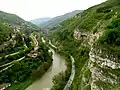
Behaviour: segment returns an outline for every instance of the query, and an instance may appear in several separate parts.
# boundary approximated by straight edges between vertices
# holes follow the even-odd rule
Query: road
[[[18,62],[22,60],[25,58],[25,56],[17,60],[15,60],[11,62],[0,66],[0,67],[5,67],[4,69],[0,70],[0,72],[2,72],[8,69],[8,68],[12,67],[14,61],[18,61]],[[8,66],[8,67],[5,67],[5,66]],[[9,66],[8,65],[9,65]]]

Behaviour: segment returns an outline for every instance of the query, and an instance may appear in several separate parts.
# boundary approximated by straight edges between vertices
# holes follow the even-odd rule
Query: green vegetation
[[[71,88],[72,89],[77,90],[75,89],[79,88],[80,81],[81,83],[82,81],[81,82],[79,78],[81,77],[79,77],[81,73],[80,71],[86,63],[87,61],[88,63],[88,57],[89,49],[86,47],[81,45],[81,41],[74,40],[72,34],[70,33],[73,33],[63,29],[63,31],[56,30],[53,35],[54,40],[53,43],[57,45],[59,49],[59,51],[63,52],[63,54],[67,57],[69,57],[69,53],[70,54],[75,58],[75,63],[76,71],[75,78],[73,82],[74,83]],[[60,81],[59,79],[59,82],[53,87],[54,89],[52,90],[60,90],[62,88],[63,90],[64,86],[60,84],[64,84],[65,86],[64,78],[62,78],[64,79]],[[67,78],[65,80],[66,82],[69,78],[70,73],[69,73]],[[87,72],[86,70],[86,73],[90,73],[89,69]],[[61,75],[61,74],[57,76],[56,77],[62,76]],[[69,58],[66,60],[71,59]],[[71,63],[71,61],[68,62]],[[69,70],[68,70],[69,72],[71,71]],[[89,74],[88,78],[90,76]],[[70,65],[69,67],[71,67]],[[62,75],[64,76],[64,74]]]
[[[53,82],[54,84],[52,88],[50,89],[53,90],[63,90],[65,86],[66,85],[71,73],[71,60],[69,56],[65,55],[65,53],[56,49],[56,53],[57,51],[62,57],[63,55],[63,57],[66,61],[67,68],[65,72],[60,72],[57,76],[56,74],[53,78]]]
[[[0,65],[4,65],[5,64],[10,63],[10,64],[0,67],[0,71],[1,70],[8,67],[8,66],[12,65],[11,67],[0,73],[0,84],[5,83],[9,83],[13,84],[7,89],[10,90],[25,90],[25,88],[31,84],[32,84],[32,82],[39,78],[48,70],[52,63],[52,54],[48,52],[49,48],[43,43],[40,36],[38,32],[35,33],[35,32],[32,34],[37,35],[36,39],[37,38],[39,45],[40,48],[36,51],[34,52],[37,53],[37,57],[35,58],[29,57],[28,54],[32,52],[30,51],[33,51],[33,47],[35,47],[29,42],[34,42],[33,39],[32,39],[28,36],[23,35],[21,32],[16,32],[15,35],[14,39],[11,41],[16,41],[15,45],[11,47],[10,47],[9,43],[7,47],[8,48],[3,48],[2,51],[6,51],[7,52],[2,52],[1,55],[5,55],[0,58]],[[21,58],[22,57],[26,57],[22,60],[18,61],[15,61]],[[17,54],[13,54],[12,56],[12,52],[17,53],[15,52],[19,52]],[[10,53],[7,56],[6,58],[6,53]],[[2,30],[4,28],[0,29]],[[21,48],[23,50],[20,50]],[[24,37],[24,41],[23,39]],[[26,46],[27,44],[27,48]],[[19,48],[20,46],[20,49]]]
[[[40,24],[41,30],[45,33],[49,31],[47,30],[54,29],[58,26],[62,26],[58,24],[61,23],[63,21],[72,17],[78,13],[81,13],[83,11],[81,10],[75,10],[75,11],[68,13],[67,14],[55,17],[48,21],[44,23]]]
[[[26,81],[15,84],[14,83],[11,88],[10,86],[7,90],[25,90],[31,83],[32,85],[32,81],[33,80],[30,79],[26,80]]]
[[[12,32],[13,33],[11,28],[8,27],[2,24],[0,24],[0,45],[4,42],[10,39],[11,37]]]
[[[119,58],[120,58],[120,54],[119,56],[120,50],[120,29],[119,31],[120,27],[120,18],[118,17],[113,20],[112,21],[106,28],[107,29],[104,33],[99,39],[97,42],[97,45],[96,43],[95,47],[98,46],[102,48],[102,50],[106,52],[106,50],[109,55],[110,53],[113,54],[113,55],[118,57]],[[120,60],[116,61],[114,62],[120,62],[118,61]]]
[[[119,32],[120,26],[120,1],[116,0],[109,0],[103,3],[92,7],[88,9],[83,12],[78,14],[73,17],[62,22],[56,27],[49,31],[49,37],[52,41],[52,43],[56,45],[59,49],[60,51],[64,52],[65,55],[67,55],[71,54],[75,59],[75,64],[76,72],[75,77],[73,83],[71,87],[71,90],[91,90],[91,79],[92,81],[91,73],[88,66],[89,60],[89,55],[90,47],[88,43],[89,41],[90,35],[94,34],[96,35],[102,32],[103,34],[97,42],[94,42],[94,43],[93,47],[97,50],[101,49],[101,50],[105,52],[101,55],[106,55],[107,53],[109,57],[111,54],[115,56],[120,57],[119,52],[120,54],[120,46],[119,48],[120,42],[120,30]],[[104,88],[104,90],[115,90],[119,90],[119,87],[118,87],[119,81],[117,81],[118,83],[118,84],[117,84],[113,85],[112,89],[109,88],[109,83],[110,82],[105,81],[105,82],[98,81],[98,83],[97,85],[101,87],[106,87],[104,86],[108,85],[108,87]],[[84,34],[85,33],[88,35],[83,40],[79,40],[81,37],[74,36],[74,32],[75,30],[79,30],[77,31]],[[56,90],[59,90],[60,86],[58,85],[57,84]],[[115,72],[112,68],[112,73]],[[79,39],[77,41],[75,38],[75,37]],[[120,61],[116,61],[114,62],[118,62]],[[105,68],[104,68],[105,70],[107,69]]]
[[[108,30],[106,31],[102,37],[100,37],[99,41],[101,42],[99,43],[105,44],[106,42],[106,44],[119,46],[120,44],[120,30],[119,32],[120,26],[119,27],[120,23],[120,18],[116,18],[118,19],[113,20],[110,25],[107,26]]]
[[[53,79],[54,87],[53,85],[52,90],[62,90],[66,84],[69,78],[71,71],[71,62],[69,56],[70,55],[74,56],[75,62],[75,69],[76,71],[74,79],[72,84],[70,88],[70,90],[91,90],[92,75],[90,70],[89,69],[88,64],[96,64],[92,66],[95,67],[101,70],[102,72],[101,73],[105,79],[110,78],[108,79],[115,80],[112,84],[109,80],[99,80],[99,77],[95,82],[95,84],[102,90],[102,88],[105,90],[119,90],[120,88],[120,74],[119,69],[113,69],[109,67],[102,67],[102,68],[96,63],[90,62],[89,57],[89,52],[91,48],[91,46],[87,43],[90,43],[90,39],[94,39],[94,35],[96,35],[95,38],[97,38],[100,34],[101,36],[97,41],[93,43],[93,47],[96,51],[95,54],[97,54],[97,49],[99,52],[99,48],[102,52],[100,55],[101,57],[105,55],[112,56],[112,55],[118,57],[118,59],[120,59],[120,54],[119,56],[120,50],[120,1],[118,0],[108,0],[108,1],[90,8],[81,13],[79,13],[71,18],[59,23],[60,24],[56,26],[57,22],[56,20],[47,24],[45,24],[46,29],[51,29],[52,26],[52,28],[53,29],[49,31],[49,35],[48,35],[54,45],[58,47],[58,50],[55,50],[64,56],[67,62],[67,69],[64,74],[62,71],[59,75],[56,75]],[[25,54],[25,59],[19,62],[13,62],[13,66],[9,69],[0,74],[0,83],[12,83],[12,85],[10,88],[14,89],[15,88],[25,87],[32,83],[35,80],[43,75],[47,70],[50,66],[52,61],[51,54],[52,53],[48,53],[48,47],[41,41],[40,36],[33,32],[32,35],[37,35],[37,38],[39,42],[38,57],[36,58],[31,58],[27,56],[26,52],[22,53]],[[27,24],[24,23],[20,29],[21,30],[25,30],[27,34],[29,29],[31,32],[33,29],[34,31],[36,26],[31,25],[31,23]],[[31,37],[26,36],[29,37],[25,39],[25,42],[30,50],[33,50],[33,47],[34,43],[29,43],[34,39]],[[21,34],[18,34],[16,38],[17,43],[15,47],[22,47],[20,46],[24,44],[24,41],[20,43],[18,42],[22,40],[21,35]],[[84,34],[82,35],[86,37],[82,39],[80,35],[75,35],[75,31],[76,31],[80,34]],[[9,37],[6,36],[3,42],[1,38],[0,42],[2,43],[5,41],[8,41],[7,38],[10,39],[10,35]],[[2,34],[5,35],[4,34],[6,27],[2,27],[2,24],[1,26],[3,30],[2,33],[0,37],[3,37]],[[115,62],[120,63],[120,60],[112,59],[114,60],[110,60]],[[11,35],[11,31],[6,34]],[[19,56],[16,55],[15,59],[17,59]],[[118,80],[116,80],[116,77],[117,77]],[[53,23],[56,22],[56,24]],[[7,57],[10,58],[12,57]]]
[[[29,33],[33,31],[40,31],[40,28],[33,24],[24,20],[18,16],[13,14],[8,13],[1,11],[0,12],[0,22],[3,23],[3,24],[8,26],[16,30],[19,30],[28,34]]]
[[[66,77],[64,73],[62,72],[57,75],[53,77],[53,81],[54,85],[51,90],[63,90],[64,88],[65,83],[66,85]]]
[[[8,46],[4,48],[3,49],[4,46],[0,48],[1,49],[0,53],[1,51],[0,55],[1,55],[0,61],[0,65],[11,62],[11,61],[16,60],[24,56],[25,56],[25,54],[29,52],[29,51],[33,49],[32,48],[30,45],[29,48],[27,48],[24,46],[23,45],[25,44],[25,40],[24,42],[23,39],[21,38],[23,38],[21,34],[20,33],[16,33],[16,35],[14,39],[12,38],[10,38],[14,40],[12,40],[13,42],[12,43],[15,41],[16,42],[15,45],[8,44]]]

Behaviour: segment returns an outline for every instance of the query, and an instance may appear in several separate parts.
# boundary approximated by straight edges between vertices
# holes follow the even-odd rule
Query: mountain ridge
[[[50,29],[51,29],[55,27],[61,22],[69,18],[70,18],[75,15],[82,12],[84,10],[76,10],[71,12],[70,12],[60,16],[55,17],[48,21],[39,25],[44,32],[44,30],[47,31]]]
[[[26,21],[20,17],[15,14],[8,13],[3,11],[0,11],[0,22],[14,29],[23,31],[27,32],[31,32],[31,31],[35,30],[39,31],[41,29],[39,27],[31,23]]]
[[[30,20],[31,23],[38,25],[48,21],[52,18],[49,17],[45,17],[41,18]]]

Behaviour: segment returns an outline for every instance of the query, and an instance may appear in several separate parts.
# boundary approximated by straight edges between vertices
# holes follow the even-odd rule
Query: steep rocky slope
[[[119,48],[120,42],[120,30],[119,32],[120,26],[120,10],[119,12],[120,6],[120,1],[118,0],[109,0],[103,3],[92,7],[86,10],[80,14],[78,14],[72,18],[69,19],[62,22],[57,28],[50,32],[52,41],[55,45],[57,45],[59,49],[69,55],[70,53],[75,59],[75,64],[76,72],[74,80],[71,87],[69,88],[72,90],[119,90],[120,88],[120,74],[119,76],[120,70],[120,64],[119,60],[120,56],[119,54],[120,50]]]

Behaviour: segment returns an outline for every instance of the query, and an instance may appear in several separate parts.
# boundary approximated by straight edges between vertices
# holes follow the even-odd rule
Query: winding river
[[[53,85],[52,81],[52,77],[53,79],[54,75],[56,75],[61,72],[66,70],[65,60],[58,54],[52,49],[49,49],[53,52],[52,59],[53,57],[53,62],[51,66],[47,72],[42,76],[44,77],[42,77],[36,81],[25,90],[50,90],[50,87],[51,89]]]

